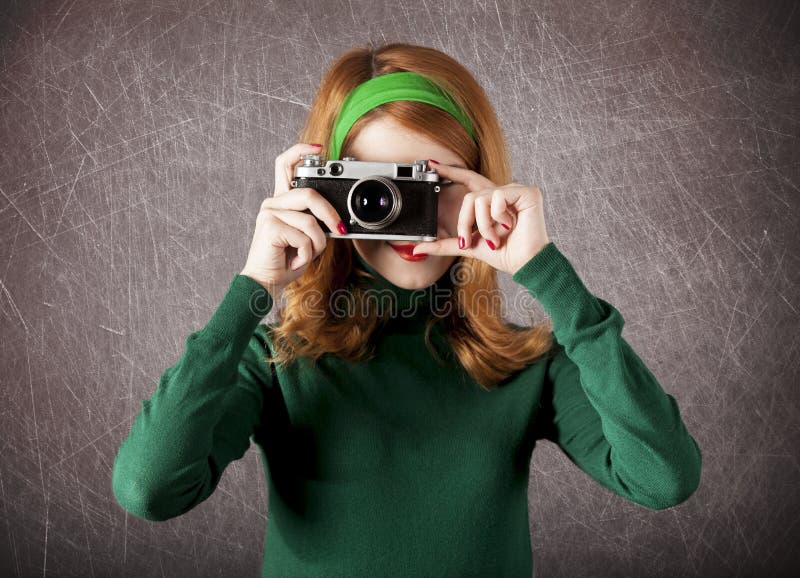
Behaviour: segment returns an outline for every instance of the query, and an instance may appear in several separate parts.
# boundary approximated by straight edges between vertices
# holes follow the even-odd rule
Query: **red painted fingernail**
[[[511,227],[503,223],[500,224],[507,230],[510,230]]]
[[[497,249],[496,248],[494,244],[491,240],[487,239],[486,241],[489,247],[493,250]]]
[[[319,147],[320,148],[324,146],[321,144],[313,144],[312,142],[311,146],[315,147]]]
[[[343,235],[347,234],[347,231],[346,227],[342,221],[340,221],[337,226],[339,233]]]
[[[433,159],[429,159],[429,161],[435,164],[440,164],[439,162]]]
[[[459,235],[458,240],[459,249],[464,249],[465,247],[465,241],[463,237]]]

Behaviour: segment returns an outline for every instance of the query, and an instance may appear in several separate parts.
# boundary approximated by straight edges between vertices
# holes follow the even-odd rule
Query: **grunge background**
[[[784,576],[800,568],[800,464],[800,360],[798,320],[800,309],[800,109],[800,10],[795,2],[742,1],[514,0],[377,1],[0,0],[0,576],[257,576],[262,556],[268,498],[256,448],[228,467],[215,495],[184,516],[156,525],[125,513],[110,490],[113,458],[143,400],[151,395],[163,370],[177,361],[188,333],[203,326],[245,261],[260,202],[271,193],[274,156],[295,142],[324,68],[353,45],[403,41],[440,48],[465,64],[484,85],[498,112],[512,151],[515,181],[536,185],[545,193],[548,231],[593,292],[614,304],[626,319],[624,335],[667,391],[678,399],[684,420],[703,451],[703,481],[687,503],[654,512],[618,497],[589,479],[552,444],[540,442],[532,463],[529,504],[536,577]],[[502,276],[509,296],[524,290]]]

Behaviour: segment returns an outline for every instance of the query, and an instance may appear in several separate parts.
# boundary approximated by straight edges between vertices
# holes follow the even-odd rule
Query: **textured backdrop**
[[[163,370],[177,361],[188,333],[204,325],[231,279],[244,265],[260,201],[271,192],[273,157],[295,142],[322,72],[347,47],[368,42],[405,41],[441,48],[464,63],[483,84],[496,107],[512,151],[515,180],[542,188],[549,235],[567,255],[592,292],[614,304],[627,320],[623,334],[680,406],[687,425],[703,451],[703,479],[697,492],[684,504],[658,513],[626,501],[590,480],[548,441],[534,451],[529,496],[535,576],[779,576],[800,568],[800,509],[798,351],[800,215],[799,9],[795,2],[511,1],[380,2],[75,0],[39,2],[1,0],[0,7],[0,324],[0,576],[257,576],[269,502],[256,449],[228,467],[215,495],[185,516],[157,525],[126,514],[112,497],[112,461],[143,399],[151,395]],[[505,276],[502,287],[512,294],[519,289]]]

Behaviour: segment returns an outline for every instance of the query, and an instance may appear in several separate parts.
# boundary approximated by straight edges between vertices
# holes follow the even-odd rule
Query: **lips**
[[[406,243],[398,244],[388,243],[404,260],[411,261],[421,261],[427,258],[427,254],[414,255],[412,253],[415,246],[420,243]]]

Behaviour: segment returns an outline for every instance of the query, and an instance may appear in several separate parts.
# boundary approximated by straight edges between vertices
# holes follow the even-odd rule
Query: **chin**
[[[413,257],[410,250],[420,242],[409,242],[377,240],[363,242],[359,240],[358,244],[370,263],[387,279],[397,286],[406,289],[420,289],[428,287],[434,283],[446,269],[445,263],[449,264],[449,259],[441,256],[431,255],[424,257]]]
[[[397,278],[394,282],[397,286],[408,289],[423,289],[433,284],[442,274],[442,260],[440,256],[431,255],[424,257],[411,256],[408,249],[398,251],[392,247],[390,242],[386,242],[385,252],[389,254],[387,260],[391,265],[391,271],[396,274],[392,276]],[[414,245],[418,243],[410,243]]]
[[[425,278],[415,277],[412,279],[405,278],[405,282],[395,282],[394,284],[402,288],[411,290],[424,289],[430,286],[435,282],[437,277],[435,275],[431,275]]]

